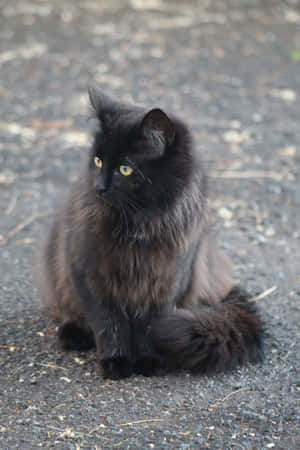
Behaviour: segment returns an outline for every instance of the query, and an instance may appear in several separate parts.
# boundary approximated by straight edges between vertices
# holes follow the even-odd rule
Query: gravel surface
[[[0,0],[0,208],[1,212],[0,245],[0,449],[56,448],[61,449],[97,448],[260,449],[300,449],[299,360],[300,272],[300,176],[300,2],[296,0],[218,0],[165,1],[161,0],[101,1],[54,0],[50,1]],[[220,243],[234,260],[236,279],[256,296],[266,327],[266,360],[261,366],[249,366],[230,374],[211,377],[196,377],[187,373],[149,378],[138,376],[115,382],[102,379],[94,353],[66,353],[58,349],[54,324],[44,320],[39,310],[40,300],[31,278],[32,257],[57,201],[77,174],[90,142],[86,87],[91,78],[121,98],[167,108],[185,119],[190,124],[211,176],[211,204],[215,214]]]

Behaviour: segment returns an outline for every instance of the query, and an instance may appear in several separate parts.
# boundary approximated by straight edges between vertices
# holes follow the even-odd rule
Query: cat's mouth
[[[98,201],[110,207],[117,208],[119,209],[121,206],[121,204],[119,200],[115,198],[115,197],[112,192],[107,191],[103,192],[101,192],[97,190],[96,193],[96,197]]]
[[[98,190],[96,190],[96,198],[100,201],[102,201],[109,204],[113,204],[114,203],[112,199],[111,200],[111,195],[110,195],[106,192],[101,192]]]
[[[103,193],[97,192],[96,196],[98,200],[108,208],[113,209],[120,212],[122,214],[126,214],[127,217],[127,213],[131,216],[135,215],[140,209],[140,208],[136,203],[136,202],[131,199],[125,198],[120,198],[119,196],[115,196],[111,193]]]

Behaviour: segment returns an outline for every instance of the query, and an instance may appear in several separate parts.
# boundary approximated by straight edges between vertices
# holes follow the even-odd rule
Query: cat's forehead
[[[117,159],[127,157],[141,161],[152,160],[160,158],[166,153],[166,149],[174,143],[176,131],[173,122],[163,111],[158,108],[154,108],[149,111],[139,109],[137,110],[122,112],[111,117],[103,122],[101,147],[108,159]]]
[[[126,117],[122,117],[110,124],[108,128],[102,131],[101,145],[101,149],[99,149],[107,159],[113,159],[118,160],[121,158],[138,159],[141,154],[141,150],[146,147],[147,143],[138,131],[138,117],[131,115]]]
[[[113,123],[111,127],[104,132],[103,137],[103,148],[108,155],[115,156],[122,156],[130,152],[130,148],[134,140],[132,134],[131,129],[128,124],[120,123]]]

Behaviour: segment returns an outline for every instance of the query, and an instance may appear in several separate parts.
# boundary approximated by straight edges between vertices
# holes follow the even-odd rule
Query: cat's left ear
[[[156,108],[151,110],[146,114],[142,120],[141,125],[142,130],[144,135],[149,138],[155,142],[159,142],[160,144],[164,144],[164,146],[172,144],[175,138],[175,128],[170,118],[159,108]]]

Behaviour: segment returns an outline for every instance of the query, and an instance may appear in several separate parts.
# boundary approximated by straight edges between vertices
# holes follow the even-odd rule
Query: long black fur
[[[253,304],[249,302],[249,296],[238,287],[234,287],[226,297],[219,304],[205,305],[188,309],[180,308],[162,315],[152,326],[152,335],[155,349],[164,357],[169,367],[186,369],[203,374],[215,373],[228,370],[247,362],[258,362],[262,360],[263,352],[261,334],[262,330],[261,323],[256,315],[256,309]]]
[[[195,372],[209,373],[230,369],[241,363],[259,361],[262,356],[262,324],[248,295],[232,284],[230,261],[216,246],[210,223],[210,215],[207,203],[207,181],[199,153],[194,146],[188,129],[183,122],[159,109],[148,109],[118,102],[94,87],[90,91],[90,98],[99,124],[86,166],[77,182],[73,185],[66,201],[58,212],[40,254],[37,273],[46,311],[59,322],[59,338],[63,348],[83,350],[96,346],[99,360],[105,377],[118,378],[136,373],[151,375],[163,369],[189,369]],[[127,165],[133,173],[128,176],[122,176],[121,165]]]

